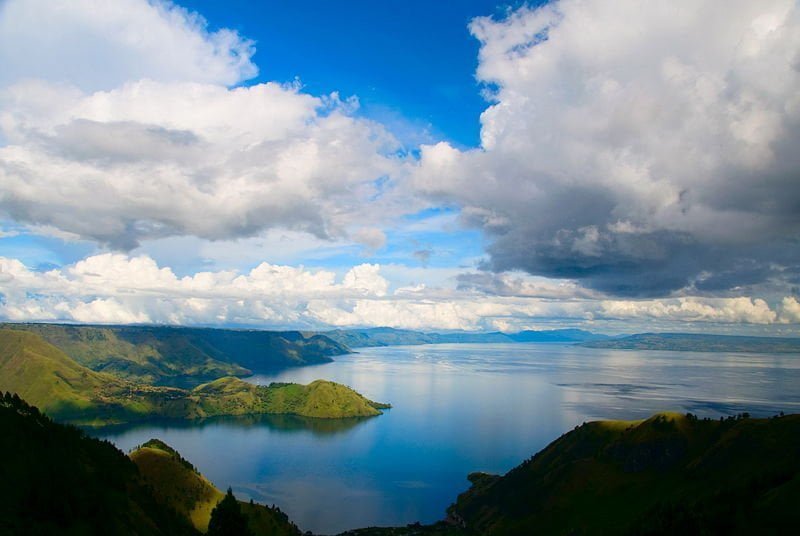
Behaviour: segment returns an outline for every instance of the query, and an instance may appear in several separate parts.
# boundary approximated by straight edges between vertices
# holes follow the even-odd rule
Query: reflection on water
[[[220,416],[197,420],[161,419],[93,428],[88,430],[92,435],[106,437],[116,437],[123,436],[140,431],[178,429],[203,429],[209,427],[216,429],[264,427],[284,433],[307,432],[315,436],[328,436],[346,432],[356,426],[375,417],[359,417],[331,419],[312,418],[294,415],[280,415],[271,415]]]
[[[466,475],[473,471],[503,473],[582,421],[605,418],[633,419],[668,410],[716,416],[747,411],[756,416],[800,411],[800,356],[626,351],[592,349],[550,344],[464,345],[365,348],[358,354],[339,357],[336,362],[249,378],[254,382],[291,381],[306,383],[321,378],[349,385],[371,399],[394,404],[382,417],[343,422],[284,416],[212,419],[196,423],[151,423],[95,431],[125,450],[156,436],[176,448],[222,489],[230,485],[240,497],[278,505],[303,529],[325,534],[370,525],[403,525],[417,520],[428,522],[441,518],[447,505],[468,486]]]

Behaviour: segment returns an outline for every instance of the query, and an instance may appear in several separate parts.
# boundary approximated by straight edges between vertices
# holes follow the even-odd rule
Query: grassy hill
[[[0,479],[0,534],[129,535],[189,535],[197,533],[186,521],[155,500],[133,462],[110,443],[90,438],[74,428],[56,424],[18,398],[6,394],[0,398]]]
[[[93,371],[77,363],[63,352],[32,332],[0,329],[0,390],[15,392],[58,420],[86,424],[106,424],[114,422],[128,422],[157,417],[194,419],[222,415],[271,414],[290,414],[320,418],[363,417],[377,415],[388,406],[370,401],[346,386],[319,380],[307,386],[292,384],[274,384],[270,386],[257,386],[232,377],[221,378],[190,390],[177,388],[148,386],[120,379],[111,375]]]
[[[153,439],[131,452],[130,457],[137,467],[145,482],[150,486],[157,501],[173,509],[181,516],[190,521],[195,528],[202,532],[207,530],[212,510],[225,495],[217,489],[188,462],[181,457],[175,450],[157,439]]]
[[[104,372],[140,383],[188,387],[224,376],[245,376],[255,372],[331,361],[331,356],[340,355],[350,352],[347,348],[321,335],[305,337],[298,332],[280,332],[150,326],[86,326],[50,324],[0,324],[0,328],[30,331],[61,350],[78,363],[96,372]]]
[[[223,378],[197,387],[191,393],[192,398],[197,400],[199,410],[209,415],[278,414],[288,414],[314,418],[335,418],[366,417],[380,415],[382,409],[389,409],[390,405],[370,401],[347,386],[324,380],[317,380],[307,385],[288,383],[273,383],[268,386],[259,386],[234,378]]]
[[[96,419],[103,421],[127,420],[138,415],[156,414],[173,412],[180,413],[181,390],[163,387],[159,388],[133,384],[107,374],[95,372],[78,364],[58,349],[33,333],[22,331],[0,329],[0,390],[14,392],[37,406],[49,415],[64,421],[90,423]]]
[[[450,517],[477,534],[720,534],[789,533],[800,521],[800,512],[793,506],[800,500],[800,415],[768,419],[701,420],[677,414],[660,414],[644,421],[605,421],[588,423],[561,437],[531,459],[501,477],[482,474],[469,475],[473,485],[449,510]]]
[[[137,466],[144,481],[150,486],[157,501],[176,511],[180,516],[188,520],[199,532],[206,532],[214,508],[225,495],[202,475],[176,451],[158,439],[153,439],[131,452],[130,457]],[[273,508],[251,503],[241,502],[243,513],[248,517],[251,533],[259,535],[300,535],[299,531],[278,508]]]

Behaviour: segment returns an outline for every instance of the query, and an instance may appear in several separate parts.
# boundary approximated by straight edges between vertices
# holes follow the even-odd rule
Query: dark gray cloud
[[[413,252],[413,256],[424,266],[428,266],[431,256],[435,253],[430,249],[421,249]]]
[[[680,4],[616,5],[591,0],[586,2],[553,2],[540,9],[521,8],[503,20],[477,19],[471,29],[482,44],[478,77],[495,88],[490,106],[482,116],[482,148],[461,152],[444,143],[424,147],[415,185],[430,197],[459,202],[465,224],[483,229],[490,240],[485,270],[523,270],[536,275],[577,280],[589,288],[618,296],[660,296],[691,293],[720,295],[760,285],[786,288],[798,279],[800,259],[800,83],[800,7],[781,1]],[[549,34],[546,42],[536,39],[544,30]]]

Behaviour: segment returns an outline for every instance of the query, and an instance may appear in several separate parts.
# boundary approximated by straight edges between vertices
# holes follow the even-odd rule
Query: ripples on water
[[[126,450],[155,436],[168,442],[194,464],[220,488],[232,486],[238,497],[279,505],[303,529],[325,534],[369,525],[402,525],[419,520],[427,523],[442,518],[446,507],[468,486],[466,475],[472,471],[505,472],[563,433],[590,419],[640,419],[658,411],[671,410],[715,417],[747,411],[756,416],[800,412],[800,356],[788,355],[620,351],[549,344],[471,345],[462,344],[361,349],[358,354],[338,357],[334,363],[297,369],[270,376],[253,376],[250,381],[265,384],[275,381],[309,382],[320,378],[345,383],[373,400],[392,403],[394,407],[378,418],[328,421],[282,416],[213,419],[200,423],[152,423],[106,429],[95,432]]]

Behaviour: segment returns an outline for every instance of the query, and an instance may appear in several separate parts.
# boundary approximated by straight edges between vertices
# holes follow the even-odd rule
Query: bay
[[[306,383],[320,378],[347,384],[371,399],[394,405],[380,417],[334,421],[282,416],[210,419],[199,423],[151,422],[93,430],[93,434],[109,440],[126,451],[155,436],[174,447],[222,490],[231,486],[238,497],[280,506],[302,529],[328,535],[356,527],[430,522],[443,518],[447,506],[468,487],[467,474],[476,470],[503,474],[565,432],[590,419],[640,419],[659,411],[689,412],[714,418],[747,411],[755,416],[800,412],[800,355],[780,355],[608,350],[556,344],[451,344],[360,349],[356,354],[337,357],[334,363],[287,370],[276,374],[253,376],[247,380],[265,385],[273,381]]]

